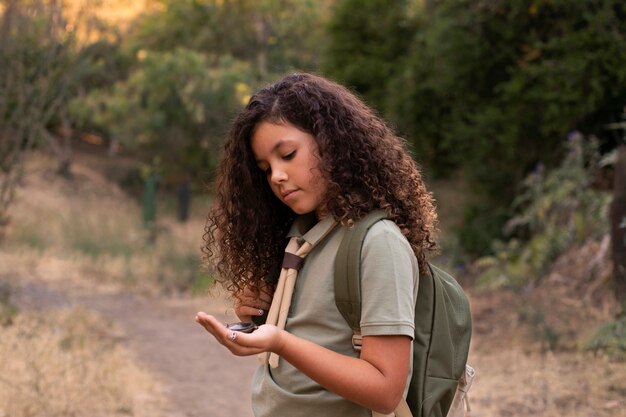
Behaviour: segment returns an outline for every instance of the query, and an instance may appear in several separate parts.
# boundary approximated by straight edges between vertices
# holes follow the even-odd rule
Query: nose
[[[288,176],[285,170],[279,167],[273,167],[271,173],[271,177],[270,179],[272,183],[277,184],[278,184],[284,181],[288,178]]]

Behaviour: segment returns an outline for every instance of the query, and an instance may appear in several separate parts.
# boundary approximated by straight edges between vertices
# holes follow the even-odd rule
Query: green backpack
[[[473,369],[466,370],[471,334],[471,319],[468,299],[457,281],[441,269],[429,264],[430,276],[420,276],[419,288],[415,311],[415,333],[413,343],[413,370],[406,401],[414,417],[445,417],[452,404],[461,378],[473,378]],[[369,229],[377,222],[388,217],[385,212],[378,210],[367,215],[353,227],[347,230],[338,250],[334,268],[335,301],[339,310],[354,332],[355,349],[359,349],[361,308],[360,279],[360,265],[362,244]]]

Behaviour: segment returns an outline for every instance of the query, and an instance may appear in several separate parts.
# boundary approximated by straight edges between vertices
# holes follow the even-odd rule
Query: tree
[[[217,56],[228,55],[238,60],[251,63],[261,78],[295,68],[311,69],[315,67],[324,42],[324,24],[331,1],[285,0],[159,0],[162,5],[161,10],[148,15],[139,21],[129,43],[134,50],[141,49],[160,51],[170,51],[182,47],[198,52]]]
[[[159,156],[166,174],[188,174],[205,179],[215,164],[221,143],[233,113],[241,106],[258,84],[296,66],[311,68],[319,55],[314,50],[322,45],[323,26],[316,20],[323,19],[330,0],[318,2],[299,0],[156,0],[162,5],[136,20],[126,40],[118,43],[102,40],[83,51],[93,69],[85,73],[85,93],[71,103],[71,116],[80,129],[97,131],[110,140],[120,142],[146,161]]]
[[[388,81],[397,71],[397,65],[399,58],[405,55],[413,33],[412,23],[409,14],[409,2],[400,0],[390,2],[385,0],[364,2],[356,0],[341,0],[335,5],[328,27],[329,44],[325,53],[324,72],[339,81],[353,88],[360,93],[374,106],[382,110],[388,90],[387,85]]]
[[[48,129],[59,122],[59,118],[70,96],[76,75],[73,32],[67,30],[61,7],[54,2],[31,2],[16,0],[6,0],[0,22],[0,61],[11,65],[0,65],[0,223],[7,221],[6,214],[14,195],[14,190],[21,173],[26,152],[39,145],[46,144],[58,152],[61,160],[65,157],[64,150],[49,134]]]
[[[165,173],[192,172],[204,179],[216,163],[222,138],[230,122],[230,117],[243,103],[251,93],[254,79],[250,65],[226,56],[210,58],[203,54],[182,48],[178,48],[172,52],[160,52],[144,51],[140,54],[138,65],[132,70],[128,79],[116,82],[111,89],[96,89],[83,98],[78,98],[71,103],[71,113],[79,127],[88,126],[96,128],[107,136],[116,139],[129,149],[137,151],[144,160],[161,159]]]
[[[481,196],[483,203],[468,215],[466,226],[476,225],[469,233],[475,236],[487,230],[499,231],[506,216],[504,212],[518,191],[525,174],[540,162],[549,167],[556,165],[562,156],[562,143],[569,131],[578,130],[586,136],[602,135],[603,126],[621,112],[623,98],[626,94],[626,4],[619,0],[555,0],[551,1],[501,0],[482,2],[467,0],[449,0],[437,4],[433,12],[418,17],[418,29],[407,57],[392,84],[385,112],[412,141],[418,159],[440,175],[461,168],[470,180],[474,193]],[[488,250],[491,238],[487,237],[470,249],[480,252]]]

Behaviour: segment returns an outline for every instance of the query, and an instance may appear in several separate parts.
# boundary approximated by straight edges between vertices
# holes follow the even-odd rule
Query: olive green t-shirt
[[[364,241],[361,262],[361,282],[362,304],[361,331],[364,336],[381,335],[404,335],[414,338],[414,311],[418,285],[418,268],[416,259],[408,242],[394,222],[384,219],[372,226]],[[346,229],[338,225],[312,249],[299,272],[285,329],[295,335],[347,356],[358,357],[358,353],[352,347],[352,331],[335,305],[333,272],[336,253]],[[259,366],[252,380],[252,404],[255,417],[371,417],[370,411],[327,390],[281,358],[278,368],[270,368],[268,364]],[[303,235],[306,241],[317,240],[332,223],[332,217],[318,223]],[[301,236],[297,220],[288,235]]]

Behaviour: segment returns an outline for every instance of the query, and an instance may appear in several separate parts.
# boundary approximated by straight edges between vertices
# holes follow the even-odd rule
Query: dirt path
[[[221,299],[197,298],[168,299],[140,296],[101,285],[75,280],[31,278],[39,275],[24,272],[15,275],[19,281],[11,300],[23,309],[48,309],[81,307],[94,311],[124,330],[123,344],[139,354],[144,366],[151,370],[164,390],[166,406],[151,417],[251,417],[249,384],[256,365],[256,358],[235,358],[213,340],[192,320],[196,311],[203,310],[215,315],[225,322],[233,321],[233,317],[227,317],[228,304]],[[538,346],[531,345],[533,330],[519,320],[514,294],[494,293],[472,297],[473,315],[475,326],[470,363],[476,367],[478,374],[471,391],[472,407],[471,417],[507,416],[512,417],[546,416],[599,417],[626,417],[626,362],[614,361],[604,356],[587,354],[574,349],[542,353]]]
[[[111,320],[125,331],[124,342],[143,359],[144,365],[158,376],[168,398],[167,409],[163,411],[163,416],[174,417],[215,417],[228,416],[251,417],[249,384],[256,365],[256,358],[236,358],[231,355],[211,338],[193,319],[196,311],[202,310],[215,315],[224,321],[229,321],[226,316],[227,304],[222,300],[200,299],[186,299],[170,300],[161,298],[143,297],[126,292],[115,291],[103,293],[64,283],[45,283],[38,281],[28,281],[21,284],[12,298],[19,308],[38,309],[83,307],[92,310]]]
[[[196,311],[203,310],[215,315],[224,321],[234,321],[226,316],[227,304],[220,300],[180,298],[176,300],[144,297],[126,292],[98,289],[74,282],[40,281],[32,279],[20,283],[11,299],[22,309],[47,309],[81,307],[95,311],[125,330],[123,343],[139,354],[145,366],[157,376],[167,398],[164,410],[152,417],[251,417],[249,383],[256,366],[256,358],[235,358],[210,338],[193,320]],[[529,346],[496,331],[483,329],[485,324],[503,321],[517,333],[515,320],[502,312],[508,311],[492,298],[473,299],[474,313],[477,325],[470,361],[479,371],[471,391],[472,405],[471,417],[507,416],[512,417],[544,416],[551,417],[566,415],[574,417],[626,417],[626,363],[570,351],[540,354],[525,351]]]

